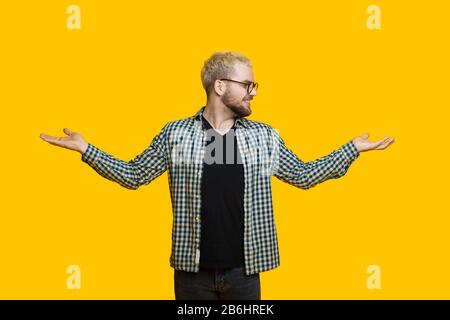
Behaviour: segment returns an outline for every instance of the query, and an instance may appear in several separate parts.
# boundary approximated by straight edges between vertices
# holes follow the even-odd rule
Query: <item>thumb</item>
[[[367,133],[364,133],[361,137],[364,139],[368,139],[368,138],[370,134],[366,132]]]
[[[69,135],[69,136],[73,134],[73,132],[67,128],[64,128],[63,131],[65,134]]]

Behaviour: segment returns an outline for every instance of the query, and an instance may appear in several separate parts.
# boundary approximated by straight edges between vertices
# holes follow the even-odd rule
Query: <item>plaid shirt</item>
[[[167,170],[173,211],[172,248],[170,259],[170,266],[176,269],[191,272],[199,272],[201,223],[201,186],[205,151],[206,133],[202,127],[201,117],[204,106],[194,116],[167,123],[144,151],[128,162],[120,160],[90,144],[81,159],[90,166],[100,175],[129,189],[138,189],[141,185],[148,184]],[[350,141],[331,153],[314,161],[304,162],[295,155],[286,145],[276,130],[266,124],[244,118],[237,118],[235,132],[244,168],[244,253],[246,274],[249,275],[273,269],[280,265],[277,234],[274,219],[272,202],[271,181],[272,176],[301,189],[308,189],[329,179],[342,177],[359,154],[354,144]]]

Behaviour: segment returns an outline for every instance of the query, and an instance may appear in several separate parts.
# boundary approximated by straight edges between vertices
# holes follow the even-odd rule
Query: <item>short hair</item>
[[[242,63],[250,67],[252,67],[251,61],[246,57],[238,53],[230,51],[220,51],[222,52],[217,52],[210,56],[204,63],[201,73],[202,84],[208,96],[211,91],[217,79],[228,78],[234,70],[234,66],[236,62]]]

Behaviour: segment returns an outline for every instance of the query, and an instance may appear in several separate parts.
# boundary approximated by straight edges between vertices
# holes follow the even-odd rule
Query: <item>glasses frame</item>
[[[227,79],[223,78],[225,79],[218,79],[221,81],[229,81],[245,85],[247,88],[247,93],[250,94],[253,90],[257,90],[259,84],[255,82],[243,82],[231,79]]]

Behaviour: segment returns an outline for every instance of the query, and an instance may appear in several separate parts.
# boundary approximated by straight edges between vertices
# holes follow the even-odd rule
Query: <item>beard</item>
[[[249,116],[251,113],[250,105],[247,107],[243,105],[244,101],[248,101],[250,103],[251,98],[241,100],[243,101],[238,102],[236,99],[232,98],[228,92],[226,92],[221,98],[222,103],[233,112],[237,117],[241,117],[241,118]]]

